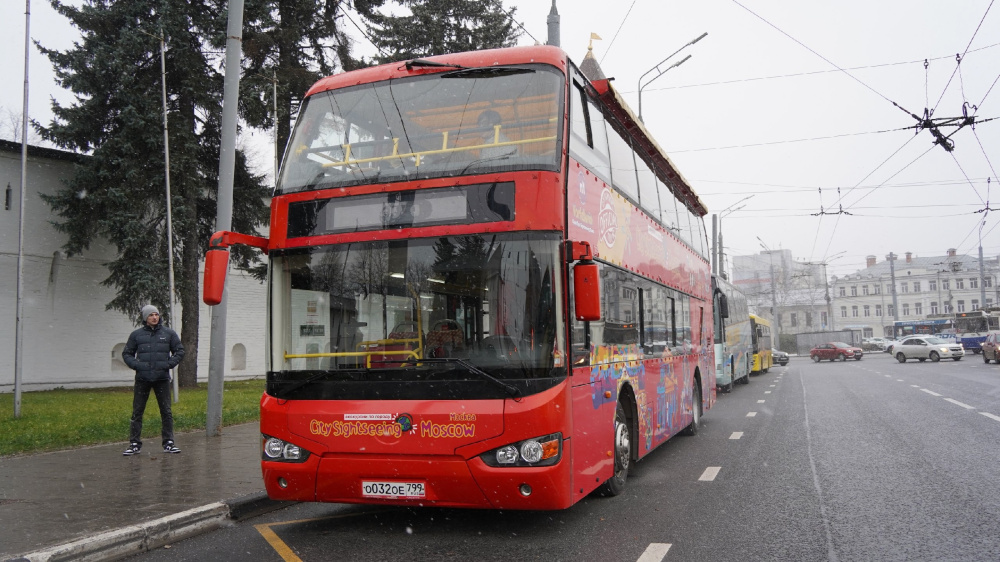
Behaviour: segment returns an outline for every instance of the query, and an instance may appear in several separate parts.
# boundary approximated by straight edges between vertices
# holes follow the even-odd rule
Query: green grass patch
[[[21,418],[14,419],[14,393],[0,394],[0,456],[32,453],[113,442],[127,442],[130,422],[133,394],[132,387],[90,389],[61,389],[23,393],[21,397]],[[266,383],[263,379],[226,382],[224,386],[222,425],[234,425],[258,420],[260,399]],[[207,383],[191,389],[180,388],[180,401],[171,405],[175,433],[206,428]],[[161,421],[155,396],[151,391],[145,411],[142,436],[158,443],[161,429]]]

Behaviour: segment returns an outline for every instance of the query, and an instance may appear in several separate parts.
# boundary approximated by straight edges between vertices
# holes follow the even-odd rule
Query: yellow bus
[[[753,362],[750,375],[756,375],[762,373],[766,373],[772,365],[772,330],[770,321],[756,315],[751,314],[750,317],[752,340]]]

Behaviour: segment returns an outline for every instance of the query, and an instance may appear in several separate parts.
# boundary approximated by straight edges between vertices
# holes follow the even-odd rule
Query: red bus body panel
[[[303,464],[262,460],[263,477],[269,497],[280,500],[517,509],[562,509],[574,502],[565,483],[572,480],[569,385],[566,380],[552,389],[520,399],[440,402],[428,401],[383,401],[364,403],[348,401],[279,400],[266,395],[262,398],[261,432],[296,444],[312,453]],[[559,431],[564,437],[560,461],[549,467],[489,467],[478,456],[503,445]],[[364,480],[425,483],[427,496],[420,499],[363,497],[360,482]],[[523,483],[534,491],[527,497],[519,491]],[[400,416],[406,416],[407,421],[399,423]]]

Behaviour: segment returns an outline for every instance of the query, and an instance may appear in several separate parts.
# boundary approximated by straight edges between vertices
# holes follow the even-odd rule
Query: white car
[[[912,336],[905,338],[894,346],[892,352],[897,361],[904,363],[908,359],[916,359],[922,363],[929,358],[932,362],[936,362],[943,358],[949,358],[959,362],[965,354],[963,346],[953,340],[946,339],[933,336]]]

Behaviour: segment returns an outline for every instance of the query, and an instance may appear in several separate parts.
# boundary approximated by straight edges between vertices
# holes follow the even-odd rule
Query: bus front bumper
[[[384,455],[332,453],[311,456],[302,464],[262,460],[262,473],[268,496],[273,500],[494,509],[550,510],[567,508],[573,503],[570,468],[570,440],[564,440],[561,461],[550,467],[490,467],[477,457],[467,460],[457,456]]]

